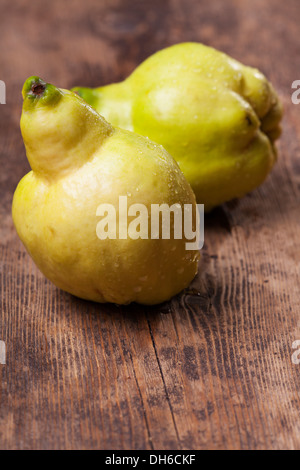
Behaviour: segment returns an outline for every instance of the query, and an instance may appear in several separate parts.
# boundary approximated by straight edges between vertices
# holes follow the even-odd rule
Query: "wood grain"
[[[191,0],[126,0],[71,2],[36,2],[0,0],[0,78],[7,84],[7,105],[0,105],[0,339],[7,343],[7,365],[0,365],[0,449],[300,449],[300,367],[292,364],[292,343],[300,338],[300,241],[299,232],[300,166],[299,162],[300,108],[291,103],[291,82],[299,78],[299,5],[297,1],[217,0],[210,2]],[[167,304],[155,307],[99,305],[79,300],[57,289],[39,273],[17,238],[10,215],[12,195],[19,179],[29,170],[19,130],[22,84],[28,76],[39,75],[61,87],[80,85],[94,86],[122,79],[151,53],[170,44],[187,40],[200,41],[221,49],[244,62],[262,69],[273,82],[285,105],[284,132],[280,142],[278,164],[264,185],[237,203],[230,203],[206,216],[205,243],[199,274],[190,288]]]

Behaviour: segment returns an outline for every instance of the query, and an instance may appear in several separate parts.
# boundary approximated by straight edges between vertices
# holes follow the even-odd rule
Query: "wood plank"
[[[0,449],[299,449],[300,366],[292,364],[292,343],[300,338],[300,239],[299,235],[300,169],[300,135],[299,108],[291,103],[291,82],[299,78],[299,6],[296,0],[199,1],[193,0],[145,1],[127,0],[72,2],[72,8],[63,8],[58,0],[50,1],[45,14],[43,2],[1,0],[0,54],[0,78],[7,84],[7,105],[0,105],[0,339],[7,344],[7,365],[0,365]],[[167,45],[188,40],[200,41],[221,49],[243,62],[261,68],[278,88],[286,109],[283,135],[280,141],[278,164],[263,186],[238,202],[227,204],[205,217],[205,242],[198,276],[187,290],[167,304],[155,307],[100,305],[82,301],[58,290],[39,273],[17,238],[10,215],[13,190],[28,168],[19,128],[22,84],[29,75],[37,74],[63,88],[79,84],[93,86],[123,79],[148,55]]]

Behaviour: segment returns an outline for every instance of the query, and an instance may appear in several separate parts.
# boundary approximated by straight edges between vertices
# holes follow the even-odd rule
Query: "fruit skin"
[[[35,76],[26,81],[23,91],[24,102],[21,123],[21,130],[32,171],[23,178],[16,189],[13,201],[13,219],[20,238],[40,270],[58,287],[78,297],[99,302],[156,304],[167,300],[190,284],[197,271],[199,251],[185,251],[185,240],[117,239],[99,240],[96,234],[96,226],[100,219],[96,215],[97,207],[102,203],[114,204],[118,208],[118,195],[128,195],[128,204],[143,203],[149,208],[150,204],[196,204],[193,192],[173,158],[160,146],[143,137],[130,132],[114,128],[80,98],[70,91],[58,89]],[[42,94],[34,94],[40,85],[46,89]]]
[[[282,115],[282,107],[275,91],[264,75],[256,69],[245,66],[223,53],[199,43],[181,43],[159,51],[146,60],[123,82],[94,89],[77,87],[73,89],[114,125],[142,134],[159,143],[175,158],[192,187],[199,203],[204,203],[206,212],[228,200],[241,197],[262,183],[272,168],[276,160],[276,152],[274,141],[281,135],[280,122]]]

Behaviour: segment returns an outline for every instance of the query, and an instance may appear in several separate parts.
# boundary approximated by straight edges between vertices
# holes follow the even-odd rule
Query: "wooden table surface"
[[[300,339],[300,209],[300,107],[291,103],[291,83],[300,77],[300,8],[298,0],[216,0],[209,2],[202,0],[101,0],[36,2],[0,0],[0,77],[7,85],[7,105],[0,105],[0,339],[6,343],[8,364],[0,366],[0,449],[300,449],[300,366],[292,364],[293,342]],[[237,203],[229,203],[205,217],[205,245],[198,275],[190,288],[167,304],[156,307],[100,305],[79,300],[57,289],[41,275],[25,251],[15,232],[11,217],[11,201],[17,183],[29,169],[19,129],[22,84],[28,76],[38,75],[59,86],[67,88],[76,85],[96,86],[125,78],[144,58],[159,49],[177,42],[190,41],[203,42],[223,50],[243,62],[258,67],[272,80],[285,105],[284,131],[279,144],[280,157],[276,167],[264,185]]]

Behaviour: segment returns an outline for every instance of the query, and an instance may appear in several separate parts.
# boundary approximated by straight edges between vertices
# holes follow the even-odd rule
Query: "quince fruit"
[[[107,222],[106,235],[97,236],[98,206],[109,204],[115,208],[118,216],[120,197],[127,198],[128,205],[138,204],[150,210],[152,205],[187,206],[196,211],[196,201],[192,190],[173,158],[160,146],[143,137],[128,131],[114,128],[82,99],[78,95],[46,83],[38,77],[30,77],[22,88],[24,101],[21,122],[21,129],[29,162],[32,169],[19,183],[13,199],[13,219],[19,236],[38,267],[56,286],[80,298],[99,302],[156,304],[167,300],[189,285],[197,271],[199,250],[186,250],[187,237],[176,238],[171,229],[169,238],[148,238],[147,228],[136,227],[137,236],[121,238],[115,235],[122,229],[116,216],[116,230]]]
[[[146,136],[162,145],[174,157],[193,189],[199,203],[204,203],[206,212],[226,201],[244,196],[263,182],[276,161],[276,151],[274,143],[281,133],[280,122],[282,115],[282,108],[275,90],[263,74],[256,69],[245,66],[223,53],[199,43],[181,43],[159,51],[146,60],[123,82],[104,86],[94,89],[77,87],[73,89],[115,126],[130,130]]]

